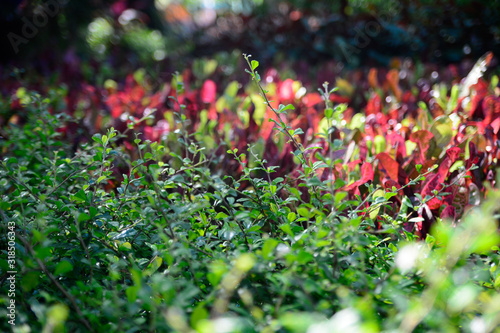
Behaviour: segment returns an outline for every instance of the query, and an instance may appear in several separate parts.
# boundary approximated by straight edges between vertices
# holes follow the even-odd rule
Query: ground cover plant
[[[124,332],[149,331],[196,332],[317,332],[439,331],[494,332],[500,324],[500,295],[498,213],[500,209],[497,168],[499,155],[500,101],[497,75],[482,76],[494,56],[486,53],[468,75],[452,65],[444,71],[419,72],[402,62],[390,70],[375,69],[336,77],[335,82],[302,82],[291,77],[280,78],[287,68],[262,70],[258,61],[247,55],[229,59],[247,67],[238,78],[219,85],[217,75],[222,76],[207,58],[157,86],[144,71],[137,71],[121,83],[107,79],[81,85],[81,89],[66,89],[60,82],[38,92],[21,75],[2,91],[1,164],[0,168],[2,236],[2,272],[10,271],[7,255],[14,252],[18,274],[16,331],[74,332],[98,331]],[[8,273],[2,273],[2,289],[8,287]],[[7,293],[2,293],[1,302],[7,306]],[[443,81],[432,81],[435,72]],[[8,315],[5,305],[0,313]]]

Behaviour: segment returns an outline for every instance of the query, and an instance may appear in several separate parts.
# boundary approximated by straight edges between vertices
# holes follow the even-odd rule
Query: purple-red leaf
[[[214,81],[210,80],[206,80],[203,85],[200,92],[201,100],[204,103],[211,103],[215,102],[216,98],[216,85]]]

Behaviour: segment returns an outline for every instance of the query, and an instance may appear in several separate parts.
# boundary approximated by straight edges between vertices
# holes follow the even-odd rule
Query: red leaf
[[[129,142],[126,140],[125,139],[124,144],[127,150],[128,149],[129,151],[133,151],[135,147]]]
[[[480,78],[477,83],[472,86],[476,93],[473,96],[471,103],[469,115],[470,118],[479,117],[484,119],[484,115],[476,114],[483,110],[479,110],[482,108],[482,103],[483,99],[487,96],[488,92],[488,85],[484,80]]]
[[[500,99],[498,99],[493,96],[489,95],[484,98],[482,102],[482,109],[484,117],[483,124],[487,125],[491,123],[494,118],[495,114],[500,112]]]
[[[387,73],[386,78],[388,82],[390,87],[398,101],[401,101],[402,94],[402,90],[399,86],[399,74],[398,70],[394,69],[392,69]]]
[[[361,184],[365,183],[369,181],[373,181],[374,175],[373,167],[372,167],[371,163],[364,162],[361,168],[361,178],[359,181]]]
[[[144,134],[145,138],[152,141],[156,141],[158,139],[158,135],[157,130],[156,132],[152,126],[145,126],[143,130],[144,130]]]
[[[446,156],[440,165],[437,173],[439,174],[438,180],[440,183],[444,182],[449,172],[449,169],[458,158],[462,150],[458,147],[451,147],[453,148],[449,148],[446,152]]]
[[[120,117],[120,116],[123,112],[123,110],[121,106],[116,106],[111,109],[111,114],[113,118],[117,118]]]
[[[413,132],[410,136],[410,140],[415,143],[416,143],[419,149],[420,157],[417,161],[421,164],[426,160],[425,156],[430,144],[430,140],[433,138],[433,134],[430,132],[426,130],[418,130],[420,131]]]
[[[366,162],[361,166],[361,178],[353,183],[346,187],[345,190],[349,191],[362,185],[368,182],[373,180],[374,174],[373,168],[371,164]]]
[[[452,200],[452,204],[458,211],[456,212],[457,216],[461,216],[469,202],[470,191],[468,186],[458,186],[455,190],[454,196]]]
[[[402,99],[403,103],[416,103],[416,98],[411,91],[407,90],[403,95]]]
[[[278,94],[281,101],[289,101],[294,99],[293,82],[295,82],[291,79],[286,79],[285,81],[281,83]]]
[[[279,75],[278,71],[274,68],[271,68],[267,70],[264,76],[266,82],[270,83],[273,82],[277,82],[279,79]]]
[[[259,133],[262,138],[267,142],[269,139],[272,133],[274,127],[274,123],[268,120],[271,118],[275,119],[274,118],[274,113],[268,108],[266,112],[265,120],[262,122]]]
[[[208,119],[211,120],[217,120],[217,118],[218,118],[216,109],[215,104],[211,104],[208,109]]]
[[[442,220],[446,219],[450,219],[449,220],[455,221],[456,215],[456,210],[454,206],[448,205],[442,212],[440,216]]]
[[[432,174],[432,173],[427,177],[428,181],[427,182],[423,188],[421,193],[423,200],[428,195],[432,197],[433,195],[434,197],[433,191],[435,190],[439,191],[441,190],[443,186],[440,180],[439,179],[439,174]],[[438,209],[441,205],[441,200],[440,200],[436,198],[433,198],[428,201],[427,200],[427,205],[431,210],[436,209]]]
[[[375,89],[379,87],[379,84],[377,78],[377,69],[375,68],[371,68],[368,75],[368,81],[370,85],[373,89]]]
[[[447,157],[449,157],[450,158],[452,163],[453,163],[458,159],[461,152],[461,148],[457,147],[450,147],[446,152]]]
[[[357,166],[362,162],[360,159],[359,159],[352,161],[347,164],[347,166],[348,172],[352,172],[355,168]]]
[[[125,0],[120,0],[118,1],[117,1],[110,6],[110,8],[113,14],[117,17],[128,8],[127,4]]]
[[[134,102],[140,102],[144,96],[145,94],[144,90],[142,87],[138,86],[135,86],[129,93],[130,99]]]
[[[311,129],[312,131],[313,132],[309,134],[318,133],[318,129],[319,123],[321,119],[318,115],[318,112],[312,107],[307,109],[307,113],[306,113],[308,130]],[[305,136],[308,137],[308,135]]]
[[[397,149],[395,154],[399,154],[403,157],[406,157],[407,153],[406,148],[405,141],[403,137],[394,131],[387,135],[387,141],[392,147]]]
[[[304,104],[308,107],[311,107],[319,103],[323,102],[323,100],[320,94],[313,92],[315,93],[310,93],[303,97]]]
[[[417,223],[417,228],[419,232],[421,239],[424,239],[427,234],[429,231],[431,226],[435,220],[435,219],[431,211],[429,206],[427,204],[423,204],[418,210],[418,212],[419,216],[423,218],[424,220],[420,222]]]
[[[399,163],[390,157],[388,153],[382,152],[383,153],[379,153],[376,157],[379,161],[382,166],[385,170],[386,174],[393,180],[397,182],[398,181],[399,171]]]
[[[333,93],[333,94],[330,95],[330,101],[332,101],[334,103],[350,103],[351,99],[349,97],[345,96],[341,96]]]
[[[366,107],[366,114],[367,116],[371,114],[377,114],[381,112],[381,100],[380,96],[376,93],[372,93]]]
[[[201,101],[204,103],[214,103],[216,99],[216,90],[217,88],[215,82],[211,80],[206,80],[203,85],[201,89],[200,96],[201,94]]]
[[[500,130],[500,118],[497,118],[491,122],[491,124],[493,131],[494,134],[498,135],[498,134]]]
[[[479,162],[479,158],[477,149],[475,144],[471,141],[469,143],[469,159],[468,159],[466,164],[466,168],[469,168],[473,165],[471,164],[476,164]]]

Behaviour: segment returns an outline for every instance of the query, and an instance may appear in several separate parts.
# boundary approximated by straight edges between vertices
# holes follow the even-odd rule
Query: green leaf
[[[36,257],[37,257],[43,260],[44,259],[53,255],[52,250],[50,247],[38,247],[35,252],[36,252]]]
[[[130,243],[131,242],[124,242],[119,245],[119,249],[122,251],[128,251],[132,249],[132,247]]]
[[[90,215],[91,218],[95,217],[97,215],[98,211],[95,207],[89,207],[89,211]]]
[[[376,135],[374,139],[375,149],[375,153],[378,154],[385,151],[386,149],[386,141],[384,137],[380,135]]]
[[[397,195],[397,193],[395,192],[389,192],[385,193],[385,196],[384,196],[386,200],[388,200],[393,197]]]
[[[421,173],[422,165],[421,164],[417,164],[415,167],[418,173],[420,174]]]
[[[193,311],[190,319],[191,327],[196,328],[199,322],[208,318],[209,314],[208,312],[202,304],[199,304]]]
[[[270,259],[271,257],[272,252],[278,244],[278,242],[277,240],[273,238],[270,238],[265,241],[265,242],[262,249],[262,257],[265,259]]]
[[[498,75],[493,75],[491,78],[491,88],[493,91],[496,87],[497,88],[499,82],[499,78]]]
[[[228,215],[223,212],[219,212],[216,216],[216,219],[223,219],[228,217]]]
[[[447,114],[451,113],[456,107],[458,103],[459,90],[458,85],[454,85],[451,90],[450,97],[447,106],[447,111],[446,109]]]
[[[282,113],[286,111],[287,110],[295,110],[295,107],[291,104],[286,105],[286,106],[282,104],[280,104],[278,110],[279,113]]]
[[[303,264],[305,264],[309,262],[314,260],[314,258],[312,254],[306,251],[302,250],[303,251],[300,251],[297,257],[297,259],[298,263]]]
[[[310,213],[309,209],[303,207],[299,207],[298,209],[297,207],[297,212],[302,216],[308,218]]]
[[[297,128],[296,130],[295,128],[294,135],[299,135],[304,134],[303,130],[301,128]]]
[[[254,70],[259,66],[259,62],[255,60],[252,60],[251,63],[252,70]]]
[[[64,323],[67,319],[69,315],[69,310],[67,306],[63,304],[55,304],[49,308],[46,314],[47,318],[47,323],[45,328],[51,327],[50,330],[51,331],[60,331],[61,327],[59,326]],[[49,332],[49,329],[44,329],[43,332]],[[53,328],[57,327],[57,329]]]
[[[333,113],[333,109],[332,108],[329,108],[325,109],[325,117],[329,119],[332,118]]]
[[[34,289],[38,286],[39,283],[40,273],[36,271],[31,271],[33,272],[28,272],[22,275],[21,282],[21,287],[24,291],[28,292]]]
[[[90,220],[90,216],[88,214],[84,213],[80,213],[78,216],[77,220],[78,222],[79,223]]]
[[[210,283],[214,287],[216,287],[219,283],[223,275],[227,272],[228,268],[228,266],[222,261],[215,261],[211,263],[209,265],[210,272],[207,274],[207,278]]]
[[[424,103],[426,102],[420,101],[416,104],[418,104],[418,107],[425,111],[428,111],[428,108],[426,104]]]
[[[65,260],[64,260],[60,262],[59,263],[56,267],[54,274],[55,276],[64,275],[69,272],[73,270],[73,266],[69,261]]]
[[[129,303],[133,303],[136,301],[139,288],[138,286],[131,286],[126,289],[126,293],[127,299]]]
[[[287,312],[279,317],[279,323],[284,327],[286,332],[294,332],[296,333],[310,331],[314,331],[308,328],[314,325],[318,325],[318,323],[323,323],[327,322],[327,318],[323,315],[318,313],[296,312]],[[328,326],[324,326],[327,327],[324,331],[328,331]],[[323,328],[320,326],[321,327],[318,331]]]
[[[235,98],[240,87],[240,83],[239,83],[236,81],[232,81],[232,82],[228,84],[227,88],[225,90],[224,94],[229,98]]]
[[[449,144],[453,137],[453,123],[448,116],[442,116],[435,119],[431,127],[430,131],[434,136],[438,147],[442,149],[446,147]]]
[[[71,196],[71,200],[76,201],[83,201],[83,202],[87,201],[87,198],[85,193],[82,189],[75,194],[76,195]]]
[[[348,124],[349,128],[353,130],[356,129],[361,129],[364,127],[366,118],[364,114],[360,112],[361,113],[356,113],[352,118],[350,123]]]
[[[146,276],[150,276],[157,271],[162,264],[163,263],[163,259],[160,257],[156,257],[148,266],[144,271],[144,275]]]
[[[256,262],[256,260],[253,254],[249,253],[244,253],[236,260],[235,267],[238,270],[245,273],[252,269]]]
[[[394,244],[390,243],[389,242],[388,246],[394,253],[398,252],[398,249]]]
[[[380,205],[376,204],[378,205],[373,205],[369,208],[371,208],[369,215],[369,217],[373,220],[377,217],[380,210]],[[385,201],[384,194],[385,196],[385,191],[380,189],[376,191],[375,191],[372,197],[374,198],[372,199],[382,199],[380,200],[375,200],[375,202],[377,202],[381,201],[381,202]]]
[[[498,275],[497,276],[494,283],[494,287],[497,289],[499,289],[500,287],[500,274]]]
[[[8,167],[11,164],[18,164],[18,159],[14,157],[9,157],[11,158],[8,158],[6,163]]]
[[[287,234],[293,237],[294,235],[294,234],[290,226],[291,225],[285,224],[284,224],[280,226],[280,229],[286,233]]]
[[[92,139],[96,142],[101,144],[102,146],[102,138],[101,134],[97,133],[99,134],[94,134],[92,137]]]
[[[338,192],[336,193],[335,194],[334,199],[336,203],[340,203],[346,196],[347,198],[348,193],[346,192]]]

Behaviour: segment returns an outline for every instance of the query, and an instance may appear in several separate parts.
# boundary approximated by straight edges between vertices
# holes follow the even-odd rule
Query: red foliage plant
[[[450,103],[452,96],[439,96],[455,108],[444,110],[431,89],[429,80],[424,77],[416,79],[408,68],[401,67],[388,70],[371,68],[366,75],[358,70],[355,75],[347,72],[347,80],[337,79],[339,91],[329,95],[332,104],[347,103],[348,107],[341,121],[334,124],[333,138],[342,141],[343,146],[332,151],[335,163],[330,174],[330,168],[320,168],[317,173],[320,179],[343,180],[345,185],[337,189],[352,195],[369,195],[359,189],[369,183],[389,191],[397,189],[397,196],[391,199],[393,212],[397,212],[405,196],[422,208],[412,214],[421,218],[420,222],[408,228],[424,236],[434,219],[441,218],[458,221],[468,205],[476,204],[477,192],[480,198],[485,192],[484,181],[494,184],[499,160],[500,103],[499,88],[488,83],[485,78],[478,78],[455,104]],[[155,119],[137,124],[133,131],[142,133],[143,138],[155,141],[165,140],[178,126],[174,120],[174,112],[181,112],[180,105],[185,105],[183,112],[187,118],[188,131],[198,139],[212,148],[215,154],[223,155],[226,150],[219,142],[248,153],[246,145],[261,142],[253,149],[271,165],[279,167],[272,177],[285,176],[292,179],[302,168],[293,162],[292,147],[272,129],[276,126],[268,120],[275,117],[273,112],[265,108],[262,99],[249,85],[243,90],[238,83],[232,84],[221,94],[221,85],[211,79],[184,82],[186,90],[178,91],[168,83],[157,89],[129,75],[121,87],[110,85],[105,88],[82,83],[80,90],[73,90],[64,99],[70,112],[83,111],[90,132],[102,130],[103,126],[112,126],[124,132],[128,124],[156,110]],[[307,92],[307,86],[291,79],[281,81],[275,69],[269,69],[265,74],[269,99],[274,106],[292,103],[296,108],[285,116],[292,128],[301,128],[304,133],[295,136],[305,147],[320,146],[317,150],[309,153],[310,160],[317,161],[317,153],[329,158],[329,149],[333,149],[319,133],[325,129],[324,100],[318,92]],[[231,175],[237,177],[241,172],[241,167],[228,155],[221,157],[221,166]],[[435,164],[439,166],[419,182],[411,182],[420,175],[417,166],[424,173]],[[448,70],[456,76],[458,69],[452,66]],[[125,148],[133,151],[133,146],[124,141]],[[19,101],[13,92],[12,104]],[[177,103],[167,96],[177,96]],[[134,138],[129,131],[129,142]],[[473,164],[479,168],[469,170]]]

